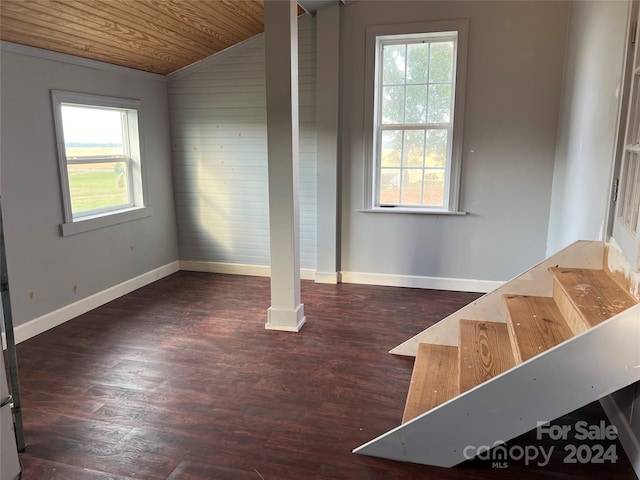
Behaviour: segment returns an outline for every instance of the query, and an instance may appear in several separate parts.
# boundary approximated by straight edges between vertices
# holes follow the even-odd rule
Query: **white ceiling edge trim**
[[[47,60],[61,62],[83,67],[135,76],[161,82],[167,82],[167,76],[122,66],[76,56],[24,45],[5,41],[0,41],[0,51],[24,55]]]
[[[335,3],[345,4],[345,0],[298,0],[298,4],[309,14],[314,15],[320,9]]]
[[[264,33],[259,33],[243,41],[233,45],[184,67],[176,71],[167,74],[167,78],[170,80],[174,80],[196,72],[205,67],[231,54],[235,53],[238,47],[245,47],[254,43],[264,38]]]
[[[187,76],[200,70],[236,52],[239,47],[245,47],[258,42],[264,39],[264,33],[260,33],[243,41],[238,43],[198,61],[184,67],[174,72],[167,74],[168,80],[176,80],[185,76]],[[298,22],[303,21],[308,21],[304,19],[311,19],[310,13],[306,13],[298,16]]]

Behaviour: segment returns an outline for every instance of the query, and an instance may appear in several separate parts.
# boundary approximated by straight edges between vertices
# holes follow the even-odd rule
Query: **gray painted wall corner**
[[[46,52],[40,57],[33,48],[28,55],[2,49],[0,75],[2,140],[1,145],[2,190],[8,261],[14,317],[16,326],[67,306],[177,260],[178,254],[171,176],[169,133],[169,118],[166,82],[153,76],[111,68],[101,69],[97,62],[89,64],[70,62],[65,57]],[[63,213],[50,93],[52,89],[138,99],[143,101],[144,137],[147,159],[147,178],[150,200],[155,213],[150,217],[67,237],[60,236]]]

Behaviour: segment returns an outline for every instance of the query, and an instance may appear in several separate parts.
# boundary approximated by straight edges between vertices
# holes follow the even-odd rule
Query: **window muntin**
[[[142,150],[139,134],[141,105],[140,101],[57,91],[52,91],[65,216],[65,223],[83,222],[145,206],[142,161]]]
[[[453,124],[455,102],[457,32],[440,32],[421,35],[377,37],[378,54],[375,139],[376,145],[376,164],[375,207],[389,206],[430,208],[445,210],[449,208],[449,186],[451,175]]]

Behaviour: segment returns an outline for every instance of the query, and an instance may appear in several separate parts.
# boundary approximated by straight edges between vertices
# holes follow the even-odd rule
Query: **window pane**
[[[428,99],[429,105],[427,122],[431,123],[448,123],[450,120],[451,98],[451,86],[446,84],[429,85],[429,97]]]
[[[383,48],[383,84],[403,84],[405,76],[405,68],[406,58],[405,45],[385,45]]]
[[[620,196],[620,220],[627,228],[633,236],[637,230],[638,222],[638,218],[640,210],[640,156],[635,152],[627,151],[626,155],[622,178],[624,179]]]
[[[631,203],[633,196],[635,173],[637,163],[635,160],[637,155],[633,152],[626,152],[625,160],[621,177],[624,180],[621,186],[620,199],[620,221],[628,228],[630,228],[631,222],[631,214],[632,210]]]
[[[404,167],[423,167],[424,151],[424,137],[425,133],[424,130],[406,130],[404,137]]]
[[[422,43],[420,44],[409,44],[407,47],[407,83],[427,83],[427,77],[429,58],[429,43]]]
[[[423,203],[425,206],[438,207],[444,207],[444,201],[445,179],[445,173],[444,169],[440,169],[436,170],[427,170],[424,174],[424,182]]]
[[[79,157],[102,156],[125,155],[123,136],[122,115],[120,110],[106,109],[67,105],[62,105],[61,107],[65,147],[67,157]]]
[[[426,133],[426,167],[445,167],[446,163],[448,131],[446,130],[428,130]]]
[[[630,123],[628,127],[628,137],[627,144],[636,144],[640,143],[640,78],[637,72],[634,79],[635,83],[633,91],[633,99],[630,101],[633,102],[633,109],[631,110],[629,119]]]
[[[400,169],[386,169],[381,169],[380,184],[380,205],[396,205],[399,203],[400,185]]]
[[[389,131],[383,131],[382,135],[381,156],[381,167],[398,167],[401,165],[402,149],[402,130],[391,130]]]
[[[429,76],[429,83],[449,83],[452,81],[453,61],[453,57],[454,41],[448,42],[439,42],[431,44]]]
[[[383,87],[382,116],[382,120],[383,124],[392,124],[403,123],[404,97],[404,87]]]
[[[421,205],[422,182],[423,174],[423,169],[405,169],[403,172],[403,176],[401,201],[402,205],[411,206],[416,206]]]
[[[126,206],[130,204],[126,162],[110,162],[108,163],[82,164],[68,164],[68,172],[72,209],[74,217],[88,211]]]
[[[421,85],[419,86],[406,86],[406,123],[425,123],[426,119],[427,101],[427,85]]]

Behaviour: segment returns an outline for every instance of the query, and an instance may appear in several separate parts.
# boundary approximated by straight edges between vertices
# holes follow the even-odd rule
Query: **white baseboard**
[[[315,271],[315,282],[323,284],[337,284],[341,282],[341,276],[340,272],[321,272]]]
[[[23,324],[14,327],[15,341],[19,343],[46,331],[87,312],[162,278],[179,271],[179,262],[175,261],[109,288]],[[3,331],[2,336],[2,344],[6,346],[6,339]]]
[[[343,271],[341,275],[343,283],[351,283],[372,285],[404,287],[413,288],[475,292],[485,293],[490,292],[503,285],[505,282],[483,280],[420,276],[355,272],[347,272]]]
[[[418,276],[354,272],[318,272],[312,269],[301,268],[301,279],[308,280],[314,280],[318,283],[336,284],[341,282],[349,283],[416,288],[486,293],[492,291],[501,286],[505,282],[495,281]],[[270,277],[270,267],[266,265],[257,265],[189,260],[180,260],[180,270],[241,275]]]
[[[619,407],[613,396],[609,395],[600,399],[600,403],[611,423],[616,427],[618,434],[618,439],[623,448],[636,475],[640,480],[640,441],[623,413]]]
[[[270,277],[271,273],[270,265],[262,265],[240,264],[219,262],[186,260],[180,260],[180,270],[191,271],[214,273],[254,276]],[[306,280],[315,280],[315,269],[301,268],[300,273],[301,279]]]

